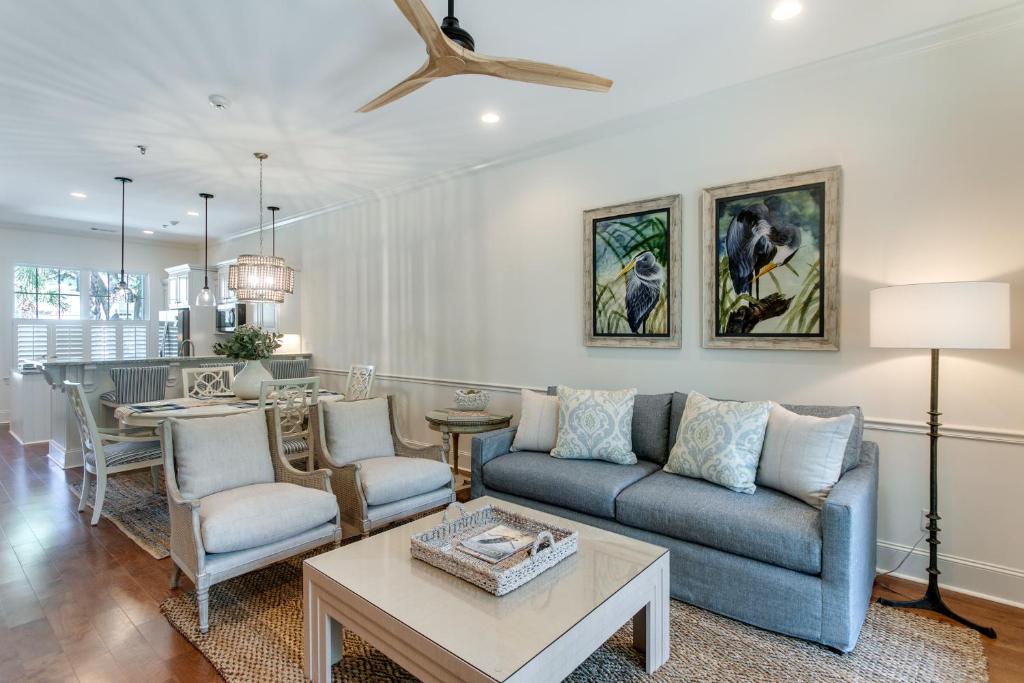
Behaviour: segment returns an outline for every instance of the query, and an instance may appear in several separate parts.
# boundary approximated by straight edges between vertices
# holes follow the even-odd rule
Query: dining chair
[[[221,365],[223,366],[182,368],[182,385],[185,396],[193,398],[207,398],[229,394],[235,373],[233,365]]]
[[[269,369],[273,379],[301,379],[309,376],[309,358],[299,358],[297,359],[285,359],[271,360],[269,364]]]
[[[171,588],[177,588],[182,572],[195,584],[200,634],[209,632],[209,591],[213,585],[340,539],[338,506],[329,486],[329,471],[299,472],[282,457],[280,431],[276,428],[275,407],[265,412],[251,411],[237,415],[199,419],[166,419],[161,426],[170,527]]]
[[[348,380],[345,395],[345,400],[352,401],[365,399],[370,397],[372,387],[375,375],[375,369],[373,365],[364,365],[352,364],[348,372]]]
[[[258,407],[262,410],[277,405],[283,442],[282,449],[285,458],[293,463],[305,459],[307,472],[313,468],[313,452],[309,429],[309,413],[317,407],[320,390],[320,380],[317,376],[296,379],[266,380],[261,383]]]
[[[150,469],[154,493],[159,491],[159,468],[163,463],[160,443],[149,428],[101,428],[97,426],[84,394],[81,384],[65,381],[63,385],[74,415],[82,446],[84,465],[81,496],[78,511],[84,512],[93,478],[97,479],[91,524],[96,525],[100,519],[109,475],[146,468]]]
[[[170,365],[157,365],[153,366],[123,367],[110,367],[109,374],[115,388],[100,395],[100,404],[110,412],[122,405],[164,400],[170,371]],[[113,416],[104,410],[101,420],[106,421]]]
[[[245,361],[240,361],[232,364],[233,371],[235,376],[236,376],[241,372],[245,365]],[[207,368],[222,367],[226,364],[222,362],[215,362],[213,363],[201,363],[199,367]]]

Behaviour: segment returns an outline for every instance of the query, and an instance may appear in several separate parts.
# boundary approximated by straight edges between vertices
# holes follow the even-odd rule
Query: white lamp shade
[[[882,288],[870,291],[870,342],[872,347],[947,349],[1006,349],[1010,347],[1010,288],[1008,283],[994,282],[946,282],[907,285]]]

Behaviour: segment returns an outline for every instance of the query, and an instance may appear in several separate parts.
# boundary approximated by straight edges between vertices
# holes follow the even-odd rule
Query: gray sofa
[[[785,406],[795,412],[826,417],[852,412],[856,418],[844,461],[844,472],[820,511],[787,495],[762,486],[752,495],[735,492],[705,481],[666,473],[661,469],[673,444],[686,400],[686,394],[637,395],[632,425],[637,464],[627,466],[598,461],[556,459],[543,452],[510,452],[515,427],[476,436],[472,443],[472,497],[489,495],[643,540],[670,549],[671,597],[763,628],[823,644],[843,653],[854,649],[869,605],[875,572],[878,444],[862,440],[863,418],[859,407]]]

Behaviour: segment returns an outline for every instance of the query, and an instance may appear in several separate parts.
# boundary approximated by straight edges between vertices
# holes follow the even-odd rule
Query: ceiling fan
[[[612,86],[612,80],[564,67],[539,62],[510,58],[492,57],[475,53],[475,44],[471,35],[461,26],[454,14],[454,0],[448,0],[448,14],[439,26],[422,0],[393,0],[425,43],[428,57],[426,63],[409,77],[360,108],[358,112],[369,112],[407,95],[435,79],[462,74],[486,75],[513,80],[569,88],[605,92]]]

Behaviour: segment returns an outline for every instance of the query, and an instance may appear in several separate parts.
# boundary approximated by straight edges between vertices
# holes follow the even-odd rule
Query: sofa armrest
[[[495,458],[509,453],[516,433],[516,426],[479,434],[474,436],[471,443],[471,458],[472,462],[471,481],[471,496],[475,498],[482,495],[483,485],[483,468],[485,464]]]
[[[879,451],[877,443],[864,441],[859,465],[845,473],[833,488],[825,502],[821,512],[822,540],[822,642],[843,651],[850,651],[856,643],[870,602],[876,569]]]

